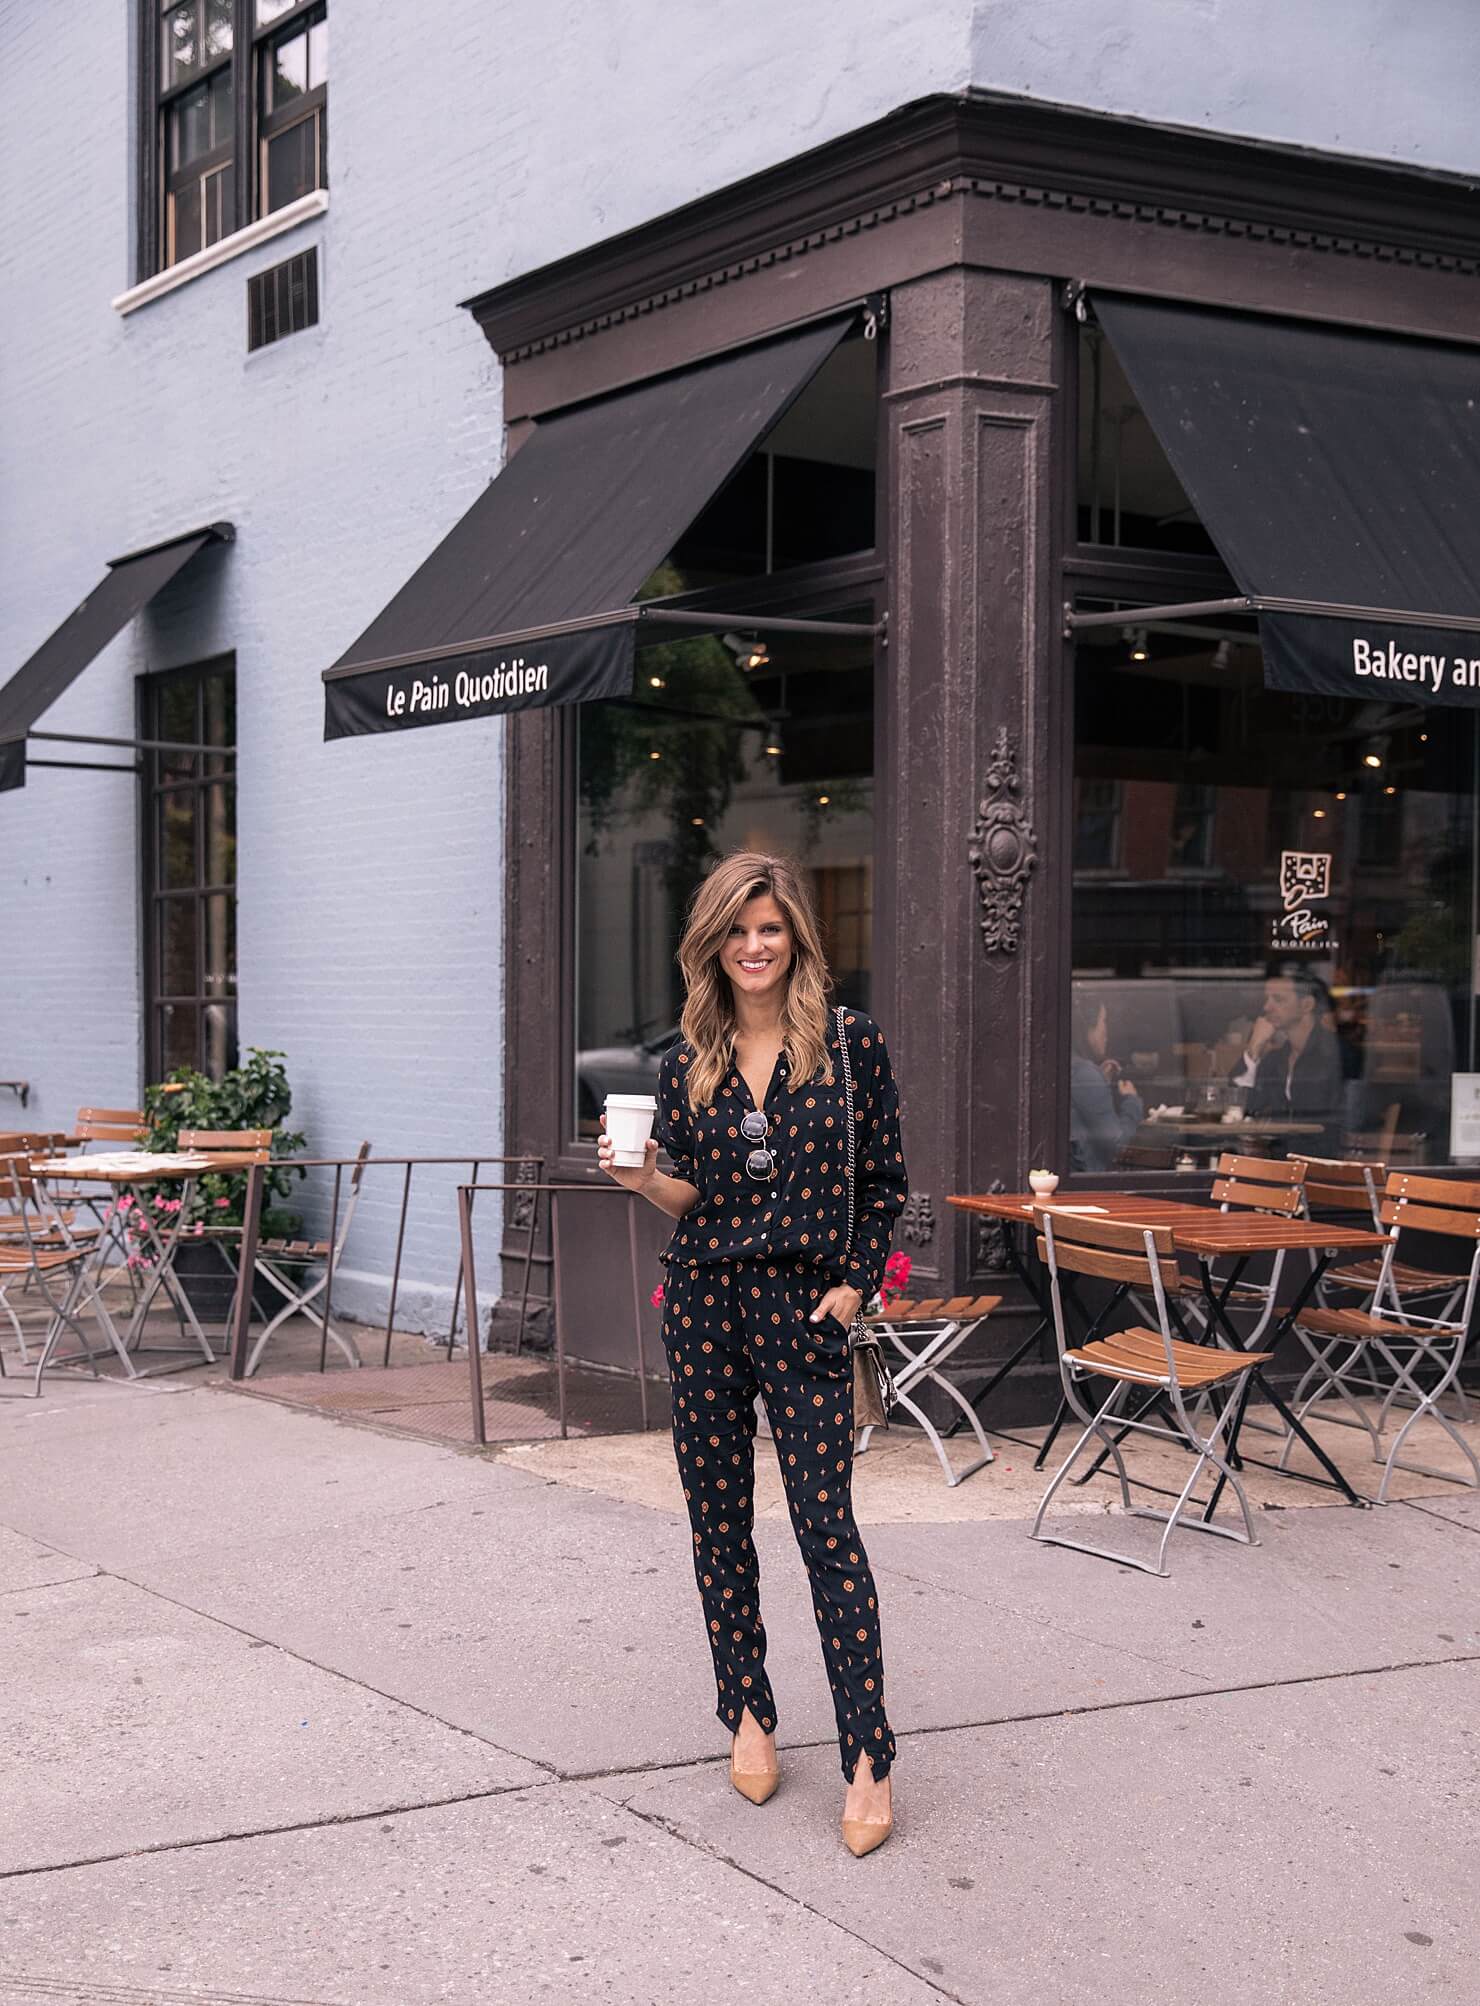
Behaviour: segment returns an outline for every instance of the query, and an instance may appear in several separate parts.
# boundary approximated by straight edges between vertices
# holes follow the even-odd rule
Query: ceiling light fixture
[[[1148,635],[1146,627],[1128,627],[1123,630],[1123,637],[1129,645],[1131,661],[1139,663],[1147,661],[1149,657]]]

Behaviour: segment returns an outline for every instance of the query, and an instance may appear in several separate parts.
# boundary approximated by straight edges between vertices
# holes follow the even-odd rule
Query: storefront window
[[[582,706],[576,720],[578,783],[576,1122],[578,1135],[593,1137],[606,1092],[652,1090],[661,1054],[677,1035],[683,988],[675,956],[685,905],[709,866],[740,846],[786,854],[811,877],[839,1001],[867,1008],[872,974],[874,647],[870,636],[765,633],[737,614],[724,630],[639,649],[633,698]],[[645,583],[640,599],[702,595],[725,609],[784,598],[786,616],[871,625],[872,604],[838,604],[858,587],[829,582],[828,565],[871,552],[876,539],[877,345],[855,335],[841,345]]]
[[[1128,612],[1126,627],[1083,631],[1077,651],[1074,808],[1072,1162],[1079,1171],[1205,1169],[1220,1152],[1357,1156],[1399,1165],[1450,1161],[1451,1076],[1475,1066],[1477,718],[1474,712],[1279,693],[1265,689],[1256,634],[1138,628]]]
[[[739,634],[696,637],[640,649],[634,699],[585,706],[578,717],[577,1133],[593,1137],[606,1092],[651,1091],[661,1054],[677,1035],[683,988],[675,959],[684,906],[707,867],[739,846],[785,853],[805,868],[814,886],[839,1000],[867,1008],[872,967],[873,853],[873,645],[867,637],[772,635],[762,646]],[[863,605],[827,617],[866,623],[874,616]]]

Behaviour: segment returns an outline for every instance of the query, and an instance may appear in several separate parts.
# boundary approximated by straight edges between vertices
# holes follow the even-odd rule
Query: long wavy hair
[[[831,977],[824,958],[818,921],[809,888],[793,864],[780,856],[740,850],[722,859],[699,885],[690,903],[677,955],[687,990],[680,1028],[694,1055],[686,1084],[691,1109],[710,1103],[734,1058],[735,1007],[732,985],[721,967],[720,954],[743,907],[757,895],[771,895],[790,924],[793,954],[781,1013],[783,1044],[789,1063],[792,1090],[814,1080],[827,1064],[827,1028]]]

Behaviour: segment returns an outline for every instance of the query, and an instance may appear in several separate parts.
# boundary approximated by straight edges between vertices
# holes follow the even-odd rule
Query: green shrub
[[[189,1067],[176,1068],[165,1081],[146,1088],[143,1105],[148,1125],[144,1146],[151,1151],[176,1151],[181,1130],[234,1131],[271,1128],[273,1163],[266,1167],[261,1230],[266,1237],[297,1238],[300,1216],[280,1206],[304,1172],[276,1159],[289,1158],[304,1149],[305,1135],[284,1128],[293,1102],[281,1052],[250,1047],[246,1062],[216,1081]],[[209,1173],[198,1180],[187,1222],[237,1226],[244,1222],[247,1175]]]

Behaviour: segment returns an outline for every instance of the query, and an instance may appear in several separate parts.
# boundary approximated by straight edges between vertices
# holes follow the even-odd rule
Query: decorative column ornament
[[[1006,1222],[977,1213],[973,1218],[972,1270],[977,1272],[1000,1273],[1010,1269],[1009,1240],[1010,1229]],[[991,1181],[988,1188],[989,1195],[999,1195],[1007,1189],[1004,1180],[999,1176]]]
[[[905,1240],[919,1246],[928,1245],[934,1238],[936,1224],[931,1194],[924,1192],[912,1192],[907,1198],[901,1217],[901,1230]]]
[[[1027,806],[1019,797],[1021,789],[1017,748],[1005,725],[999,728],[986,772],[985,792],[980,801],[968,851],[981,902],[980,924],[986,953],[1016,954],[1020,945],[1020,920],[1028,879],[1036,863],[1036,839]]]

